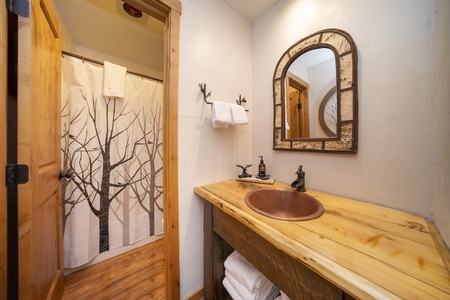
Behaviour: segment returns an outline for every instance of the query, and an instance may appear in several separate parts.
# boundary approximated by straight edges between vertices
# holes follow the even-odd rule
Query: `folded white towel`
[[[281,291],[271,282],[267,278],[260,288],[253,292],[249,291],[242,283],[238,281],[234,275],[225,270],[225,277],[228,281],[233,287],[237,294],[242,298],[248,300],[252,299],[253,300],[261,300],[272,299],[276,297]]]
[[[228,292],[230,296],[231,296],[233,300],[248,300],[241,297],[240,296],[235,289],[231,284],[228,279],[229,278],[225,277],[222,282],[223,285]]]
[[[107,61],[104,61],[104,65],[103,88],[103,95],[107,97],[118,97],[123,98],[125,93],[125,80],[127,68],[111,63]]]
[[[211,107],[212,124],[214,129],[215,128],[228,127],[228,125],[232,124],[232,118],[230,104],[228,103],[217,101],[213,101]]]
[[[251,292],[254,292],[261,288],[261,287],[268,279],[258,270],[236,251],[235,251],[227,257],[224,263],[225,268],[230,273],[240,282]]]
[[[240,105],[234,104],[230,104],[232,119],[233,124],[236,125],[243,125],[248,124],[248,117],[244,107]]]

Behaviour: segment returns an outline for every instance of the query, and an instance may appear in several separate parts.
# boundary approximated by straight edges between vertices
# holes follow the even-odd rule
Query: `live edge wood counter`
[[[450,299],[450,262],[448,250],[433,224],[422,217],[413,214],[311,190],[306,192],[317,198],[324,206],[325,212],[319,219],[297,222],[276,220],[259,214],[250,209],[244,202],[245,194],[254,189],[272,187],[289,187],[285,184],[277,182],[273,185],[267,185],[229,180],[194,188],[195,193],[207,201],[205,208],[205,236],[209,223],[216,232],[221,232],[228,219],[236,222],[231,230],[240,230],[234,233],[244,239],[256,232],[256,238],[267,242],[275,250],[283,253],[305,270],[318,275],[347,294],[359,299]],[[256,245],[247,244],[247,254],[257,253]],[[226,242],[234,244],[233,234],[224,232]],[[264,266],[267,261],[256,266],[264,273]],[[226,248],[221,251],[228,252],[232,250]],[[205,297],[209,289],[205,286]],[[210,212],[214,219],[208,219]],[[212,246],[205,244],[205,249]],[[208,274],[214,277],[218,274]],[[216,272],[223,273],[220,269]]]

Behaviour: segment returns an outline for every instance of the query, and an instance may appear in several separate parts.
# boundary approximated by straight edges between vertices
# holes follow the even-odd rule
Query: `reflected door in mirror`
[[[310,138],[309,101],[308,94],[309,84],[291,73],[290,73],[287,80],[288,84],[286,88],[288,97],[286,105],[287,108],[286,113],[286,123],[285,125],[287,138]]]

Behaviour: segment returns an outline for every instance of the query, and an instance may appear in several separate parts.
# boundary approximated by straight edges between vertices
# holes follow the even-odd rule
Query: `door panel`
[[[19,45],[18,102],[19,108],[18,125],[19,163],[30,165],[29,183],[19,186],[19,299],[58,299],[61,295],[63,285],[60,184],[58,178],[60,167],[60,73],[61,47],[58,24],[49,0],[32,0],[30,4],[32,11],[29,18],[19,18]]]

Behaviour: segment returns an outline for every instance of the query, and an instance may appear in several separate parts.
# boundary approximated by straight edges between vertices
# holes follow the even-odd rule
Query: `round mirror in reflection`
[[[335,137],[337,133],[337,120],[338,114],[337,116],[338,108],[337,97],[336,86],[331,88],[322,100],[320,104],[318,118],[319,116],[319,122],[324,134],[324,137]]]

